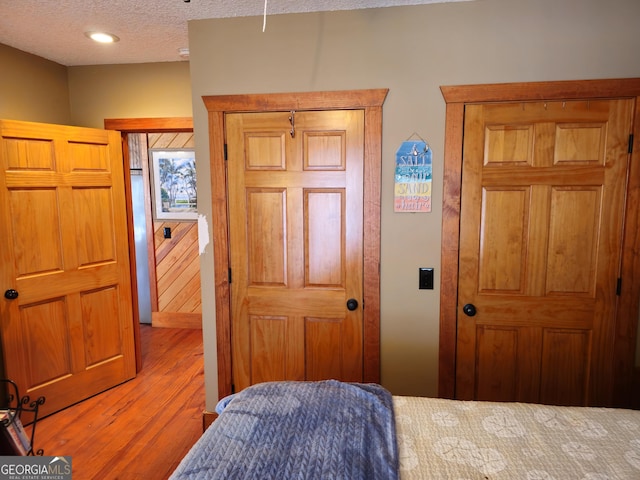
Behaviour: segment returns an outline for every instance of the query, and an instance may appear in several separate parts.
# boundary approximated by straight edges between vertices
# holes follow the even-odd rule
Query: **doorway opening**
[[[158,327],[201,328],[199,265],[197,246],[197,227],[194,221],[165,222],[154,219],[151,191],[151,173],[148,153],[150,149],[165,149],[172,150],[193,147],[193,120],[189,117],[170,118],[105,119],[105,129],[121,131],[126,182],[129,230],[130,258],[134,259],[131,272],[134,301],[134,330],[136,338],[136,358],[139,371],[142,366],[140,351],[140,323],[150,323]],[[140,251],[146,251],[146,258],[136,253],[136,243],[140,244]],[[145,279],[144,271],[138,272],[137,263],[149,273]],[[189,284],[190,294],[186,295],[182,284]],[[192,300],[189,305],[185,305],[185,296]],[[133,193],[138,193],[136,206],[133,197]],[[171,230],[171,235],[164,235],[165,229]],[[144,283],[138,284],[138,273]],[[134,192],[133,188],[139,188],[141,192]]]

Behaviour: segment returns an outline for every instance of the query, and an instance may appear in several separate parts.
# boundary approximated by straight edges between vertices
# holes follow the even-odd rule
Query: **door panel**
[[[363,199],[364,116],[362,111],[285,112],[225,115],[228,149],[229,206],[232,284],[231,293],[233,372],[235,386],[238,390],[259,381],[334,378],[350,381],[363,381],[362,273],[363,269]],[[352,311],[346,309],[348,298],[355,298],[361,306]]]
[[[468,399],[525,401],[564,404],[606,404],[613,372],[609,369],[615,326],[616,286],[619,273],[628,153],[627,148],[633,108],[632,100],[605,100],[473,105],[466,106],[462,178],[456,383],[456,397]],[[468,317],[463,311],[464,304],[473,304],[478,314]]]
[[[2,342],[5,374],[17,383],[21,392],[33,398],[43,395],[47,398],[41,410],[46,415],[135,376],[131,292],[121,146],[118,132],[0,120],[1,143],[0,148],[0,219],[5,233],[2,238],[2,284],[4,289],[13,288],[19,292],[18,298],[11,300],[2,297]]]
[[[587,390],[589,371],[589,356],[591,352],[591,333],[587,331],[548,328],[543,330],[541,365],[541,387],[540,398],[547,404],[558,404],[581,405],[588,396]]]
[[[599,222],[602,208],[601,187],[551,187],[550,200],[548,255],[546,270],[546,294],[571,294],[593,297],[596,281],[597,267],[596,263],[599,232]]]

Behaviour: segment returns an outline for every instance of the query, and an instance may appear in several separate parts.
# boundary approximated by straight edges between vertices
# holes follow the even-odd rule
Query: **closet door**
[[[363,381],[363,198],[364,114],[362,110],[340,110],[226,114],[225,118],[228,150],[228,194],[231,276],[232,358],[234,383],[236,391],[258,382],[277,380],[314,380],[334,378],[346,381]]]
[[[466,105],[465,112],[461,202],[456,375],[456,397],[464,399],[537,402],[572,405],[607,404],[613,375],[611,358],[615,335],[616,293],[621,261],[629,140],[634,100],[612,100]]]

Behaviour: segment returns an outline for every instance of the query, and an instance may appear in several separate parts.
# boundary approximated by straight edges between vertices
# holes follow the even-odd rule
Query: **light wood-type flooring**
[[[202,415],[205,407],[204,392],[202,330],[196,329],[155,328],[141,324],[143,368],[134,379],[41,420],[37,424],[34,444],[36,450],[43,449],[46,456],[72,456],[72,476],[74,480],[162,480],[167,478],[202,433]]]

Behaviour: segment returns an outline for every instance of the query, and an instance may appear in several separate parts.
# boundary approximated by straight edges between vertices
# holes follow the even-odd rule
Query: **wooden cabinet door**
[[[227,114],[229,235],[231,274],[232,360],[234,384],[237,391],[257,382],[277,380],[314,380],[332,378],[348,381],[363,381],[363,191],[364,113],[359,110],[336,111]],[[350,298],[358,303],[352,311],[346,307]]]
[[[633,106],[633,100],[582,101],[469,105],[465,109],[464,152],[462,178],[456,381],[456,397],[464,399],[519,401],[575,405],[608,404],[612,374],[610,361],[614,337],[617,281],[620,265],[629,139]]]
[[[5,375],[17,383],[21,394],[36,398],[43,395],[47,398],[40,410],[45,414],[54,412],[135,376],[131,289],[121,142],[119,133],[92,129],[0,120],[0,222],[3,232],[0,241],[1,291],[15,290],[17,297],[6,293],[0,300],[2,345]]]

